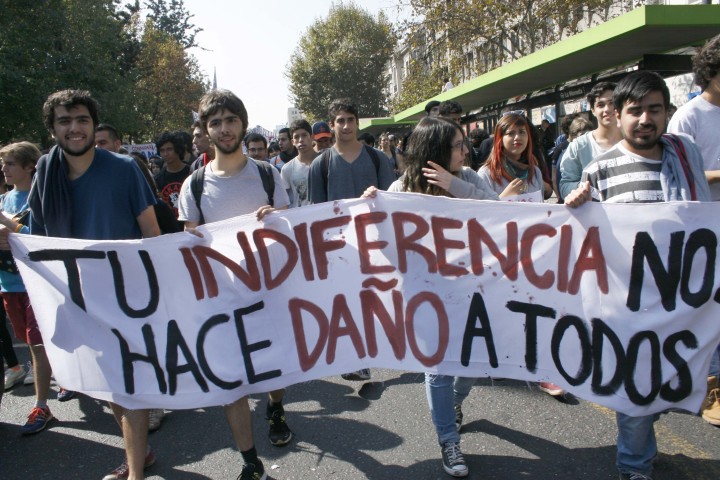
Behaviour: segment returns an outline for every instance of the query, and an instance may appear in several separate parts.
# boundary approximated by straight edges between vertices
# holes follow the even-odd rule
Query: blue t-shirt
[[[12,190],[3,195],[2,201],[2,210],[11,215],[15,215],[27,209],[28,209],[28,199],[29,191],[22,191]],[[25,292],[26,290],[21,278],[20,274],[16,274],[10,273],[4,270],[0,270],[0,291],[5,292]],[[29,233],[29,227],[23,226],[19,233]]]
[[[133,159],[127,156],[117,155],[102,149],[96,149],[94,159],[87,171],[77,179],[71,181],[72,226],[72,237],[81,239],[108,240],[137,239],[143,237],[136,219],[145,210],[156,203],[156,199],[147,181]]]

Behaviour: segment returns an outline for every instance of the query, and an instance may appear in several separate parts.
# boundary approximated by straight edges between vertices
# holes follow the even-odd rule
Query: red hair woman
[[[537,160],[532,153],[533,146],[529,122],[522,112],[510,112],[503,115],[494,129],[493,148],[488,159],[485,164],[478,172],[481,178],[499,194],[514,180],[520,180],[522,184],[522,193],[529,194],[538,192],[537,201],[542,203],[545,186]]]

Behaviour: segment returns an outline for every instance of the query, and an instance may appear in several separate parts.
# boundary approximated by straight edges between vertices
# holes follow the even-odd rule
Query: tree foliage
[[[445,68],[445,73],[456,85],[466,79],[486,72],[557,42],[566,36],[576,34],[589,23],[599,20],[606,21],[611,13],[610,7],[618,0],[589,0],[582,2],[566,0],[446,0],[401,0],[401,5],[412,14],[400,26],[405,43],[413,54],[414,61],[427,65],[425,75],[432,69]],[[405,80],[412,91],[424,82],[408,75]],[[436,82],[424,98],[439,93]],[[405,106],[404,102],[395,100],[393,104],[393,111],[397,111],[396,105]],[[406,88],[404,83],[400,92]]]
[[[117,59],[123,56],[120,39],[122,27],[113,17],[114,4],[112,0],[75,0],[71,1],[51,0],[42,2],[3,0],[0,8],[3,18],[0,33],[0,112],[3,120],[0,130],[0,141],[21,137],[29,137],[36,140],[47,140],[48,135],[42,124],[41,107],[48,94],[63,88],[83,88],[91,90],[105,106],[111,105],[131,85],[116,66]]]
[[[386,114],[385,89],[387,85],[386,65],[390,58],[395,44],[395,37],[390,24],[382,13],[375,19],[365,10],[352,3],[341,4],[331,6],[327,18],[317,20],[300,39],[290,63],[288,76],[292,101],[309,118],[315,120],[326,118],[329,104],[336,98],[349,97],[357,104],[361,116],[378,116]]]
[[[119,130],[135,139],[144,140],[151,137],[158,125],[187,127],[191,119],[190,109],[157,108],[162,113],[152,117],[147,112],[150,95],[157,105],[169,104],[184,96],[195,95],[193,107],[201,94],[203,82],[193,58],[185,54],[184,61],[185,69],[177,69],[177,63],[172,65],[155,56],[153,66],[147,56],[149,38],[145,35],[138,2],[121,7],[119,0],[0,0],[0,86],[0,144],[21,140],[30,140],[46,146],[50,144],[49,134],[42,123],[42,105],[49,94],[64,88],[88,89],[101,105],[101,120],[115,125]],[[173,81],[172,88],[161,91],[139,88],[153,78],[158,82],[171,78],[178,71],[188,75],[185,79]],[[184,53],[184,48],[173,39],[174,44]]]
[[[191,111],[197,109],[198,102],[206,87],[196,62],[173,37],[155,28],[149,18],[146,23],[142,40],[142,48],[138,58],[137,69],[141,74],[136,86],[137,104],[146,136],[166,130],[186,129],[191,122]]]
[[[196,35],[203,30],[191,23],[192,15],[185,9],[183,0],[146,0],[146,6],[150,11],[148,17],[152,22],[155,29],[166,33],[175,39],[186,49],[198,46],[195,39]]]
[[[444,70],[438,67],[431,69],[428,65],[421,61],[415,60],[411,60],[409,66],[405,80],[404,79],[400,93],[390,101],[390,111],[397,113],[424,101],[429,98],[437,95],[440,91],[443,79],[447,74]]]

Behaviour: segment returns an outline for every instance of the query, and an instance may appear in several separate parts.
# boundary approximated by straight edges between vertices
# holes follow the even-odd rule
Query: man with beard
[[[564,202],[571,207],[576,207],[589,200],[617,203],[637,203],[681,201],[710,201],[711,197],[708,183],[703,173],[703,160],[697,147],[688,136],[680,135],[664,135],[671,96],[664,80],[654,72],[638,71],[628,75],[616,87],[613,94],[613,103],[622,139],[617,145],[595,159],[584,168],[582,177],[584,185],[571,192]],[[617,448],[617,466],[622,480],[652,480],[652,461],[658,453],[654,427],[659,414],[633,417],[617,412],[618,429]]]
[[[244,154],[241,147],[248,125],[248,115],[242,101],[229,90],[215,90],[203,95],[199,107],[200,125],[215,146],[216,158],[195,172],[183,183],[179,200],[179,219],[185,222],[185,229],[199,234],[194,228],[203,223],[217,221],[254,212],[259,220],[272,211],[289,207],[289,200],[278,171],[267,162],[254,160]],[[263,464],[258,457],[254,443],[251,415],[247,397],[243,397],[224,407],[225,414],[237,447],[240,451],[245,463],[237,480],[263,480],[267,478]],[[270,392],[266,410],[270,428],[270,439],[272,444],[278,446],[285,445],[292,439],[293,433],[287,426],[281,401],[285,390]],[[273,187],[268,191],[268,184]]]
[[[121,240],[158,236],[160,232],[154,211],[155,195],[133,159],[95,148],[95,128],[98,123],[98,104],[86,90],[63,90],[50,95],[43,106],[44,123],[58,144],[38,161],[36,176],[31,188],[28,200],[32,217],[31,233],[59,237],[98,240]],[[128,410],[117,404],[110,403],[117,422],[122,428],[127,460],[104,479],[111,480],[123,478],[143,479],[143,470],[155,462],[154,454],[147,444],[148,410]]]

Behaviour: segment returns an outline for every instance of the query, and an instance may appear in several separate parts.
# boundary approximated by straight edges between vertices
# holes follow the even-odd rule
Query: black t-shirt
[[[164,165],[162,169],[154,178],[157,187],[164,201],[171,207],[172,206],[176,219],[178,215],[178,201],[181,188],[183,181],[190,175],[190,167],[186,164],[181,171],[175,172],[169,172]]]

